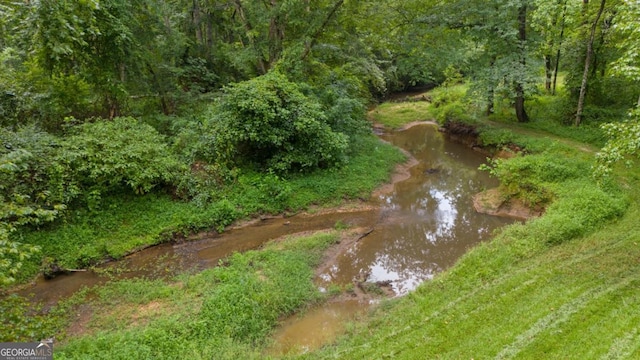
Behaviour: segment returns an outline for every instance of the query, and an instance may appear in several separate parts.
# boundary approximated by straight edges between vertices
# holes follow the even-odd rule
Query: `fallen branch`
[[[370,229],[366,232],[358,237],[356,241],[357,242],[359,241],[370,234],[376,229],[372,228]]]

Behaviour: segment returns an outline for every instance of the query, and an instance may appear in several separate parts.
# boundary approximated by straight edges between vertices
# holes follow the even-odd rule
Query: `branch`
[[[334,5],[330,11],[322,24],[314,33],[311,37],[311,41],[305,45],[305,49],[301,57],[301,60],[305,60],[309,54],[312,48],[316,43],[318,38],[338,10],[343,4],[345,0],[338,0]]]

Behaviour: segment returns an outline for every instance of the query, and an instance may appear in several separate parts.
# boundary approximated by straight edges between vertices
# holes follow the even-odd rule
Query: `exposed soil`
[[[481,192],[473,196],[473,203],[474,207],[477,212],[495,216],[499,216],[521,220],[526,220],[535,217],[541,216],[544,211],[542,208],[532,208],[526,205],[522,200],[515,198],[509,198],[503,195],[499,188],[495,188]],[[501,148],[487,147],[482,146],[479,141],[479,133],[475,127],[471,125],[458,122],[448,122],[442,130],[449,135],[450,140],[456,141],[494,158],[501,158],[506,159],[511,158],[522,152],[522,148],[515,144],[509,144]]]
[[[524,204],[522,201],[516,198],[506,198],[501,192],[499,188],[489,189],[473,196],[473,204],[476,211],[480,213],[511,218],[521,220],[526,220],[534,217],[538,217],[542,215],[543,211],[542,209],[533,209]]]
[[[92,318],[93,314],[93,309],[91,305],[86,303],[78,306],[77,308],[73,309],[75,316],[72,321],[70,325],[66,330],[66,338],[72,338],[80,336],[88,332],[89,324]]]

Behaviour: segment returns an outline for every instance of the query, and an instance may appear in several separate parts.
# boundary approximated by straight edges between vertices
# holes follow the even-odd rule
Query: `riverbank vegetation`
[[[60,304],[38,323],[26,321],[23,316],[14,313],[3,332],[8,341],[24,340],[26,330],[32,331],[32,337],[54,331],[64,343],[56,351],[56,358],[66,359],[85,358],[103,359],[148,358],[177,358],[185,356],[192,358],[261,358],[261,349],[268,344],[268,334],[280,318],[289,315],[323,299],[329,294],[320,293],[313,283],[314,267],[318,265],[324,251],[341,237],[336,230],[302,237],[282,239],[259,250],[234,255],[225,260],[225,265],[197,273],[189,273],[163,280],[151,280],[140,278],[110,282],[104,285],[82,290]],[[64,330],[70,320],[75,324],[66,335]],[[10,298],[12,305],[19,305],[17,298]]]
[[[509,153],[482,167],[500,180],[500,194],[544,211],[544,216],[500,230],[493,240],[470,251],[453,267],[405,298],[384,304],[369,321],[357,325],[343,341],[305,357],[382,358],[492,357],[629,358],[638,357],[638,241],[638,139],[640,6],[634,1],[402,1],[234,1],[95,0],[71,2],[47,1],[0,3],[0,283],[4,289],[32,280],[35,275],[88,267],[108,259],[118,259],[132,251],[203,230],[221,231],[234,221],[266,214],[289,213],[367,196],[404,156],[372,135],[367,117],[394,130],[412,121],[433,120],[459,140],[494,153]],[[280,293],[262,278],[277,279],[287,271],[306,279],[314,261],[275,245],[273,249],[231,257],[232,266],[209,270],[171,283],[137,280],[113,283],[95,291],[105,306],[118,296],[146,308],[154,317],[118,328],[117,318],[105,319],[104,331],[96,338],[69,339],[62,353],[66,358],[114,350],[110,357],[145,356],[135,344],[144,344],[149,353],[169,357],[223,355],[230,357],[259,356],[252,345],[261,344],[278,317],[319,299],[309,283],[281,280],[296,294]],[[3,323],[16,324],[2,338],[26,340],[52,336],[62,325],[37,319],[40,312],[23,310],[23,300],[12,297],[2,300]],[[189,300],[200,305],[198,314],[162,313],[163,306],[181,306]],[[255,318],[230,305],[251,305],[255,299],[269,303]],[[415,93],[378,105],[396,91],[434,87],[429,93]],[[304,242],[314,254],[331,241],[321,236]],[[50,312],[79,305],[82,294]],[[244,283],[258,292],[241,297]],[[193,280],[208,291],[189,288]],[[227,352],[222,343],[241,346]],[[124,346],[105,350],[110,341]],[[100,291],[119,295],[101,297]]]

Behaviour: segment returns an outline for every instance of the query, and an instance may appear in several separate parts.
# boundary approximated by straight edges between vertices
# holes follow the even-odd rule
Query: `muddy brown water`
[[[410,169],[410,178],[396,184],[391,192],[380,196],[381,216],[373,232],[341,256],[337,264],[321,276],[324,281],[344,284],[357,277],[372,282],[391,282],[397,295],[402,295],[451,265],[472,246],[490,236],[493,230],[509,222],[505,219],[477,213],[473,208],[472,195],[498,184],[487,173],[478,170],[479,165],[486,161],[485,156],[457,143],[447,141],[434,125],[418,125],[406,130],[380,137],[407,151],[420,162]]]
[[[317,279],[319,288],[326,288],[331,284],[343,285],[352,284],[354,280],[389,283],[396,295],[403,295],[452,264],[471,247],[490,236],[493,230],[512,221],[474,212],[471,198],[473,194],[497,185],[496,181],[477,168],[486,160],[484,156],[462,145],[447,140],[435,125],[422,124],[401,131],[381,134],[381,138],[407,151],[419,162],[410,169],[410,177],[394,185],[392,190],[369,200],[371,207],[331,213],[297,215],[292,217],[268,219],[249,226],[230,230],[221,235],[202,236],[199,240],[176,244],[164,244],[146,249],[117,262],[105,264],[92,270],[64,275],[51,280],[39,279],[35,285],[20,292],[36,301],[52,304],[86,286],[97,285],[114,278],[127,278],[141,276],[153,277],[168,276],[180,270],[197,270],[217,265],[221,259],[235,252],[258,248],[269,240],[301,232],[333,228],[338,221],[348,226],[366,228],[374,230],[338,256]],[[370,302],[347,300],[340,302],[333,302],[285,320],[274,336],[275,344],[272,351],[278,354],[311,350],[332,339],[342,331],[345,322],[368,308]]]

